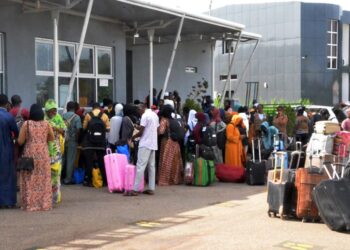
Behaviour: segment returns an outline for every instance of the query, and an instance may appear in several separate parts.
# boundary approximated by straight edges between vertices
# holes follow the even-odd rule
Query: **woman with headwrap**
[[[211,116],[212,118],[209,124],[209,125],[215,132],[218,139],[218,134],[221,133],[225,133],[226,125],[221,119],[220,113],[219,109],[215,108],[214,107],[211,111]],[[211,147],[214,153],[215,159],[214,158],[215,163],[223,163],[223,159],[222,150],[216,145]]]
[[[54,134],[50,124],[46,121],[44,121],[44,113],[40,105],[36,104],[33,104],[30,109],[30,116],[28,121],[24,122],[17,142],[22,146],[24,143],[23,157],[30,157],[34,159],[34,167],[33,171],[20,171],[20,188],[22,209],[28,211],[43,211],[52,209],[52,187],[51,183],[50,160],[48,145],[48,142],[54,142]]]
[[[110,122],[110,130],[107,136],[108,140],[109,145],[110,143],[111,148],[115,149],[115,146],[118,141],[119,141],[120,137],[120,131],[122,123],[123,117],[123,105],[121,104],[116,104],[114,108],[115,114],[111,119]]]
[[[50,99],[45,103],[45,120],[47,120],[51,126],[54,133],[55,141],[49,145],[49,152],[51,159],[51,170],[52,192],[52,197],[53,203],[60,203],[61,199],[61,194],[60,189],[61,183],[60,178],[61,180],[62,162],[62,154],[63,154],[62,150],[64,147],[63,142],[63,138],[66,128],[63,118],[57,112],[57,105],[54,100]]]
[[[243,127],[244,126],[242,117],[238,115],[233,115],[231,122],[227,125],[226,130],[226,135],[227,141],[226,139],[225,154],[225,164],[232,167],[244,167],[246,158],[245,155],[242,142],[242,136],[240,133],[239,126]]]
[[[171,139],[170,134],[170,120],[174,118],[172,118],[172,112],[174,112],[173,108],[169,105],[164,105],[160,113],[161,120],[160,121],[160,125],[158,129],[158,134],[162,137],[161,142],[159,162],[159,177],[158,182],[159,186],[176,185],[181,183],[181,172],[183,167],[183,163],[181,155],[180,146],[178,142]]]
[[[202,144],[202,131],[203,127],[207,125],[206,121],[206,117],[204,113],[202,112],[197,112],[195,115],[196,120],[197,118],[197,122],[193,130],[193,134],[194,138],[196,144]]]

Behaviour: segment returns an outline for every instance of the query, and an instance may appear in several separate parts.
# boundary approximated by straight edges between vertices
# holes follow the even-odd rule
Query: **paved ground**
[[[150,249],[293,249],[297,250],[312,249],[350,249],[350,235],[330,231],[324,224],[302,223],[298,221],[283,221],[277,218],[268,218],[267,213],[265,187],[252,187],[242,184],[217,183],[213,186],[205,188],[182,186],[163,187],[157,188],[155,196],[141,195],[137,197],[124,197],[120,194],[109,194],[106,189],[85,188],[80,186],[63,187],[63,203],[50,212],[40,212],[30,213],[19,210],[0,210],[0,249]]]

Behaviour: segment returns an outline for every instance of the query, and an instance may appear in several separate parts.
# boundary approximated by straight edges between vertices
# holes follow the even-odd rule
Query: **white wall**
[[[349,65],[349,24],[343,24],[343,29],[342,48],[342,56],[343,64],[344,66]],[[348,102],[349,100],[349,73],[344,72],[343,74],[342,72],[342,101],[344,102]]]

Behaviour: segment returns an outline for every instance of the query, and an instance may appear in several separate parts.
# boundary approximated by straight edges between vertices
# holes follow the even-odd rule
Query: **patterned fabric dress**
[[[51,183],[50,160],[48,149],[48,143],[50,124],[46,121],[29,121],[29,136],[26,134],[26,141],[24,147],[24,156],[34,158],[34,170],[31,172],[22,171],[20,174],[21,181],[20,182],[22,209],[29,211],[40,211],[52,209],[52,194]],[[27,122],[25,122],[21,129],[27,129]]]
[[[161,142],[161,147],[159,163],[159,186],[176,185],[182,183],[181,176],[181,172],[183,168],[183,164],[181,156],[180,145],[176,142],[169,138],[170,139],[163,139]],[[159,133],[161,135],[168,133],[169,129],[169,122],[167,118],[162,118],[160,122]]]
[[[55,138],[54,143],[49,143],[49,154],[51,158],[51,171],[52,193],[52,201],[55,205],[61,202],[61,193],[60,189],[61,185],[62,160],[62,154],[61,150],[62,146],[62,135],[54,130],[54,136]],[[48,118],[46,115],[45,118],[48,121],[52,128],[66,129],[66,126],[62,117],[58,114],[52,118]]]

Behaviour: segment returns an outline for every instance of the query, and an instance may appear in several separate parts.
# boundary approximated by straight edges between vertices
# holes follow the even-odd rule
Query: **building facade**
[[[287,101],[296,101],[300,99],[309,99],[313,104],[332,105],[342,101],[349,102],[349,33],[350,13],[341,9],[338,5],[313,3],[293,2],[284,2],[280,3],[248,4],[230,5],[211,11],[212,15],[225,19],[245,23],[247,28],[251,31],[261,34],[262,38],[256,51],[239,86],[237,86],[243,70],[253,46],[249,44],[241,44],[235,56],[234,71],[238,79],[231,82],[231,89],[235,91],[234,97],[244,103],[246,94],[246,82],[259,82],[259,99],[266,102],[283,99]],[[228,73],[228,57],[234,55],[226,49],[222,49],[222,43],[219,43],[216,50],[216,78],[218,82],[216,91],[221,92],[223,84],[219,80],[220,75]]]

